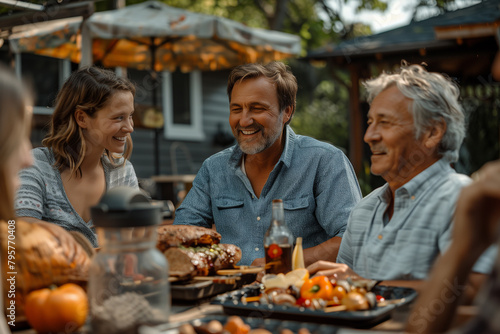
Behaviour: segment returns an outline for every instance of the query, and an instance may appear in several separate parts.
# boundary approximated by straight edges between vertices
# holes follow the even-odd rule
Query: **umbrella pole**
[[[156,57],[156,46],[155,42],[154,37],[151,37],[151,74],[153,78],[153,90],[152,95],[153,103],[153,107],[156,108],[157,95],[158,77],[155,69]],[[160,165],[159,161],[160,149],[160,138],[161,138],[160,134],[161,128],[155,128],[154,149],[154,155],[155,175],[160,175]]]
[[[155,175],[159,175],[160,173],[160,169],[159,158],[160,152],[159,148],[160,144],[160,128],[156,128],[155,131]]]

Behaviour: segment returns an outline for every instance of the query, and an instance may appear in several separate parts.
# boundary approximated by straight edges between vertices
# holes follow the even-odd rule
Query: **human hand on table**
[[[320,260],[308,266],[307,269],[311,276],[319,276],[323,275],[331,278],[335,278],[337,280],[344,280],[350,277],[358,279],[362,279],[362,277],[360,276],[349,267],[345,264],[326,261]]]
[[[264,268],[265,265],[265,258],[257,258],[252,262],[251,266],[255,266]],[[256,278],[256,281],[261,282],[262,282],[262,277],[266,274],[265,269],[264,269],[260,272],[259,272]]]

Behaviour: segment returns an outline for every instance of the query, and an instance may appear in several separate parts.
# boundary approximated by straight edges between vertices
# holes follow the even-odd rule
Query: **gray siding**
[[[218,71],[216,72],[205,72],[202,74],[203,108],[203,130],[205,134],[205,140],[200,142],[198,141],[174,141],[165,139],[162,132],[159,134],[161,138],[159,143],[160,159],[160,174],[164,174],[169,175],[174,173],[172,157],[176,158],[178,174],[195,174],[198,170],[205,159],[228,146],[223,146],[214,144],[214,137],[220,128],[229,136],[231,132],[228,122],[229,112],[229,105],[226,92],[227,79],[229,71]],[[132,135],[134,146],[133,154],[131,160],[139,178],[148,178],[155,174],[154,167],[154,151],[155,135],[154,130],[142,129],[136,129]]]

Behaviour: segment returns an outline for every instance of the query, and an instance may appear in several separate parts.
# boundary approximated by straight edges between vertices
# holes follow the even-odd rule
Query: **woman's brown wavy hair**
[[[12,185],[12,180],[8,179],[7,170],[7,164],[13,153],[18,149],[24,137],[29,136],[30,132],[31,122],[32,101],[30,92],[25,89],[20,81],[16,77],[12,71],[4,66],[0,66],[0,169],[0,220],[8,220],[14,218],[14,202],[15,190]]]
[[[71,74],[57,95],[49,132],[42,142],[44,146],[51,148],[55,157],[55,166],[61,172],[69,167],[71,175],[81,176],[81,165],[84,159],[87,148],[82,129],[78,125],[75,118],[75,112],[78,108],[93,118],[96,112],[104,108],[114,93],[118,91],[130,91],[135,97],[135,87],[128,79],[119,77],[112,71],[95,67],[85,67]],[[133,144],[129,133],[126,139],[126,147],[123,156],[123,165],[130,156]],[[116,163],[116,158],[106,148],[105,152],[112,163]]]

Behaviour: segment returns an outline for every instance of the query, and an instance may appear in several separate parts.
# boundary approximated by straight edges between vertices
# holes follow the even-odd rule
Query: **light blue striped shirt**
[[[340,150],[329,144],[304,136],[297,135],[287,126],[285,146],[280,159],[269,176],[258,199],[249,180],[241,169],[242,152],[237,145],[220,152],[205,160],[193,183],[192,188],[175,214],[174,224],[190,224],[211,228],[213,222],[222,237],[222,243],[233,243],[242,249],[241,265],[250,265],[254,259],[264,257],[263,240],[271,221],[271,203],[273,199],[283,199],[286,223],[295,237],[303,237],[303,248],[315,246],[335,236],[342,236],[351,210],[361,198],[361,194],[355,173],[348,159]]]
[[[394,213],[390,221],[383,219],[391,197],[390,189],[387,184],[375,190],[361,201],[352,212],[339,251],[337,262],[349,265],[355,272],[363,277],[378,280],[391,280],[402,279],[409,280],[426,278],[437,256],[445,251],[450,242],[453,213],[460,190],[472,181],[468,176],[456,173],[445,159],[441,159],[395,191]],[[476,263],[475,272],[489,273],[492,269],[495,252],[491,251],[488,256],[484,256]]]

